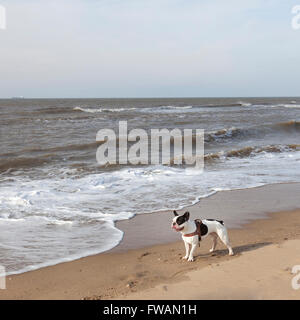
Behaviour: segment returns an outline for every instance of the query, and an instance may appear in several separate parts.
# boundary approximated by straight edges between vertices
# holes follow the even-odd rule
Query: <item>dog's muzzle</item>
[[[184,229],[182,228],[184,227],[178,228],[177,228],[175,223],[173,223],[172,228],[173,229],[178,232]]]

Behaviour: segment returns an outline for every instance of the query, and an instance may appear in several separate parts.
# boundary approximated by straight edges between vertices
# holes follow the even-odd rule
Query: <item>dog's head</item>
[[[178,232],[184,229],[185,226],[189,219],[190,213],[188,211],[186,212],[182,215],[180,215],[174,210],[173,212],[175,217],[173,219],[171,227],[177,231]]]

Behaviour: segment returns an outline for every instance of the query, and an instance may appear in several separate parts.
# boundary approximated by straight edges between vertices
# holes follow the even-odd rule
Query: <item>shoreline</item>
[[[300,198],[297,202],[297,194],[300,193],[300,182],[283,182],[239,189],[223,190],[216,191],[209,195],[202,198],[200,196],[191,204],[175,208],[176,211],[181,213],[188,209],[191,213],[191,218],[215,218],[222,219],[226,222],[226,226],[230,228],[241,228],[250,221],[263,218],[270,212],[283,211],[289,211],[295,209],[300,208]],[[98,252],[98,251],[80,254],[43,263],[33,266],[28,266],[20,270],[8,272],[6,276],[14,276],[38,270],[43,268],[50,267],[63,263],[67,263],[93,256],[113,252],[123,252],[128,250],[146,247],[153,245],[170,243],[178,240],[178,234],[168,228],[172,217],[173,208],[137,214],[130,218],[125,220],[117,220],[114,227],[123,232],[122,240],[114,247]],[[256,198],[261,188],[266,198],[266,193],[276,198],[283,192],[290,194],[289,205],[285,204],[275,208],[273,203],[268,200],[264,199],[264,203],[260,202],[261,205],[256,207],[255,211],[244,210],[239,206],[234,207],[239,210],[233,214],[228,212],[234,208],[231,204],[237,201],[247,202],[251,197]],[[223,213],[216,212],[216,208],[225,202],[229,208]],[[200,212],[207,210],[210,212],[209,214]]]
[[[122,243],[110,251],[72,261],[59,264],[16,275],[7,276],[7,290],[0,290],[0,299],[108,299],[122,297],[164,283],[171,283],[179,278],[184,278],[189,271],[205,267],[213,263],[226,261],[268,245],[285,241],[289,239],[300,239],[300,229],[296,226],[300,224],[300,210],[275,210],[267,199],[273,199],[276,204],[281,197],[286,200],[277,206],[294,207],[296,203],[289,203],[290,198],[295,200],[295,196],[291,190],[299,194],[300,184],[285,184],[273,185],[251,189],[244,189],[233,191],[241,205],[236,209],[239,213],[246,208],[249,212],[249,205],[255,197],[257,204],[252,206],[253,215],[251,219],[245,218],[243,225],[234,225],[235,214],[234,209],[235,197],[223,193],[205,204],[203,200],[189,208],[192,216],[205,209],[209,205],[210,211],[204,211],[213,215],[215,207],[226,211],[228,206],[233,211],[231,216],[226,223],[229,227],[229,234],[236,256],[232,257],[227,256],[227,251],[220,243],[215,254],[208,254],[210,241],[204,241],[196,252],[196,263],[187,263],[180,260],[184,252],[183,244],[179,235],[170,229],[170,212],[139,215],[132,219],[118,222],[118,227],[125,232]],[[135,244],[136,248],[127,249],[130,244]],[[263,207],[268,207],[270,213],[263,211]],[[264,198],[264,203],[260,202],[259,197]],[[249,199],[244,203],[243,196]],[[163,244],[159,243],[162,239],[166,240]],[[229,201],[226,206],[225,197]],[[142,223],[145,228],[140,228]],[[129,230],[128,220],[131,226]],[[282,194],[279,198],[277,193]],[[164,235],[160,234],[163,229]],[[153,233],[153,229],[158,231]]]
[[[266,218],[270,212],[289,211],[300,209],[300,182],[288,182],[286,183],[280,183],[270,184],[241,189],[227,190],[218,191],[208,197],[201,198],[193,204],[175,209],[177,212],[182,213],[187,210],[191,213],[190,219],[199,218],[215,218],[224,220],[228,228],[242,228],[251,221]],[[123,252],[127,250],[136,249],[154,245],[171,243],[180,239],[179,235],[169,228],[173,214],[173,209],[170,209],[135,215],[132,219],[116,221],[115,226],[124,232],[122,240],[116,247],[112,248],[109,252]]]

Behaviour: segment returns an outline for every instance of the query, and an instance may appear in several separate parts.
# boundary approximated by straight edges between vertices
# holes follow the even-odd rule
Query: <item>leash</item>
[[[186,237],[191,237],[197,235],[198,235],[198,243],[200,248],[201,234],[201,228],[202,220],[198,219],[195,219],[194,221],[196,225],[196,231],[192,233],[186,234],[183,235]]]

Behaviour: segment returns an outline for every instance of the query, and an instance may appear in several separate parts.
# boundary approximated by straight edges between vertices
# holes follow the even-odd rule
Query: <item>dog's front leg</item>
[[[184,241],[186,251],[186,255],[181,259],[187,260],[189,256],[189,251],[190,247],[188,243]]]
[[[192,261],[190,262],[194,261],[193,255],[196,248],[196,244],[193,243],[192,246],[189,256],[188,261]]]

